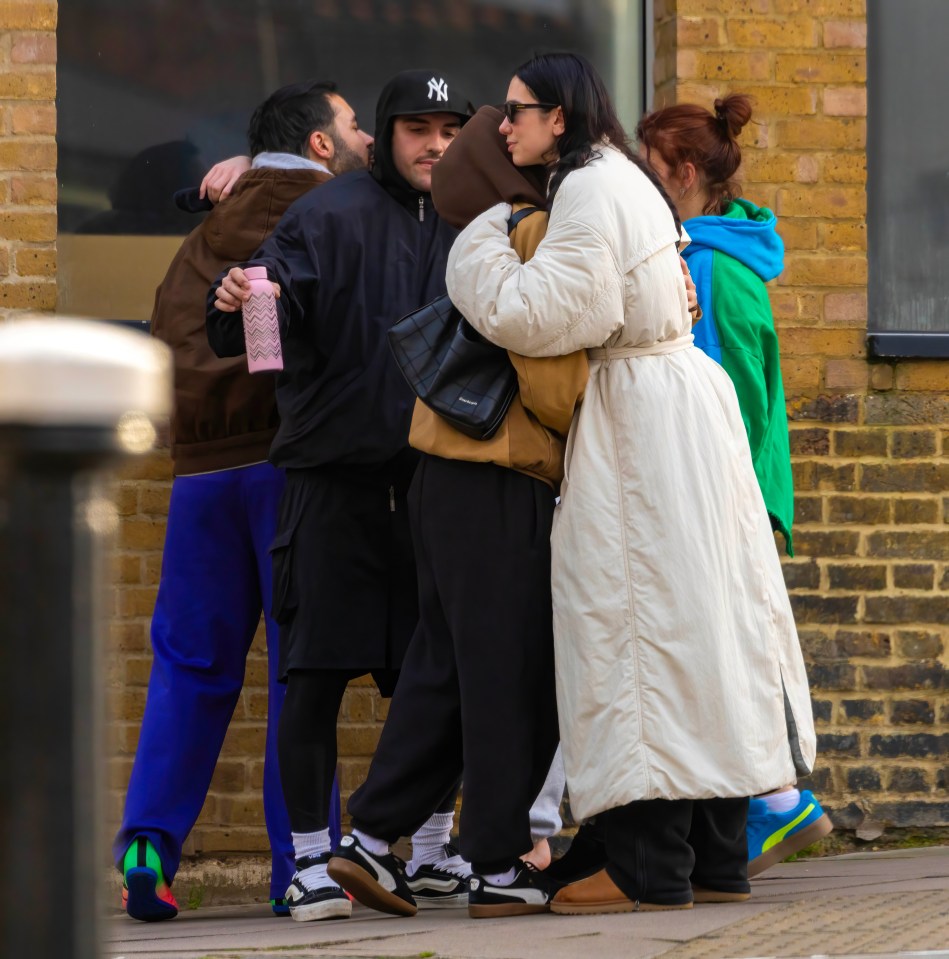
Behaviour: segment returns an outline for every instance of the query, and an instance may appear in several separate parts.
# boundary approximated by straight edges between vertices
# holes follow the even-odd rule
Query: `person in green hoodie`
[[[678,104],[644,115],[636,130],[641,155],[654,169],[677,209],[690,242],[683,253],[695,284],[703,319],[693,327],[694,343],[724,367],[734,384],[750,444],[755,471],[773,528],[782,534],[787,554],[792,556],[793,488],[785,398],[780,366],[779,344],[766,285],[783,271],[784,247],[773,211],[741,198],[735,175],[742,159],[737,137],[753,115],[750,97],[734,93],[714,102],[714,113],[696,104]],[[811,792],[791,787],[751,801],[748,819],[749,877],[756,875],[831,832],[831,822]]]

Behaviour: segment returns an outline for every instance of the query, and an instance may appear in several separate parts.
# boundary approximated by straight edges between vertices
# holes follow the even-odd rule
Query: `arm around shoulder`
[[[501,203],[479,216],[457,237],[448,260],[447,287],[453,302],[475,328],[492,342],[526,356],[557,356],[604,343],[623,322],[622,276],[607,241],[585,223],[563,217],[551,217],[546,235],[529,261],[522,264],[506,233],[510,207]]]

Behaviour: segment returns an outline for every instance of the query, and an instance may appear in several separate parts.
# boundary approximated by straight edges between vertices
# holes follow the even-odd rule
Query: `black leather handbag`
[[[478,440],[489,440],[500,428],[518,388],[516,372],[505,350],[487,341],[464,318],[446,294],[401,318],[388,332],[389,344],[397,363],[410,386],[422,402],[464,434]],[[538,211],[535,206],[518,211],[508,222],[509,233],[525,215]]]

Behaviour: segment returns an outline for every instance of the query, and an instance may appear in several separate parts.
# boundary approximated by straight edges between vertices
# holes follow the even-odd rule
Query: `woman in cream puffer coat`
[[[556,894],[553,912],[628,911],[639,908],[688,908],[693,901],[747,899],[745,828],[747,797],[775,788],[810,770],[816,752],[809,693],[792,613],[732,382],[723,370],[694,346],[677,248],[677,222],[662,194],[629,149],[601,82],[587,62],[569,53],[537,57],[518,70],[508,90],[507,118],[501,127],[516,165],[547,161],[551,170],[549,230],[530,262],[522,263],[506,239],[507,205],[497,205],[472,222],[458,237],[449,256],[447,287],[454,303],[486,338],[527,356],[551,356],[588,348],[590,382],[568,438],[565,475],[552,538],[557,691],[563,751],[572,810],[579,819],[603,813],[609,863],[605,870]]]

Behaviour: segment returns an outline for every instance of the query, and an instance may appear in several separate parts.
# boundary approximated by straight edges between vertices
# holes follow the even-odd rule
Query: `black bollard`
[[[108,491],[108,467],[123,457],[151,449],[155,434],[152,419],[167,414],[170,397],[170,362],[166,351],[146,336],[86,321],[39,319],[0,324],[0,956],[45,959],[97,959],[100,946],[97,931],[104,852],[98,834],[103,661],[100,646],[105,625],[105,552],[119,521]]]

